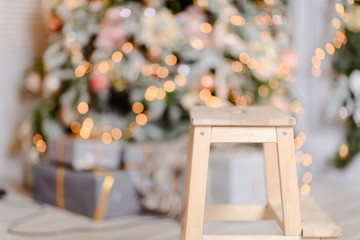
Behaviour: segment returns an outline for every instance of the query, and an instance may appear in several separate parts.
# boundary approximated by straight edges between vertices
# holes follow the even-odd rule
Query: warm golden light
[[[268,88],[264,85],[261,85],[258,89],[258,93],[261,97],[265,97],[268,96],[269,92]]]
[[[199,50],[203,49],[204,45],[204,42],[201,40],[197,38],[193,40],[191,44],[192,46],[195,50]]]
[[[86,72],[87,69],[86,68],[84,65],[80,65],[76,67],[75,72],[75,76],[79,78],[84,76]]]
[[[301,138],[305,143],[306,140],[306,134],[303,132],[299,132],[297,136],[297,137]]]
[[[258,65],[257,61],[256,60],[256,59],[251,58],[247,64],[247,66],[251,69],[256,69]]]
[[[332,19],[332,24],[334,28],[339,29],[341,27],[341,23],[339,19],[335,18]]]
[[[141,70],[141,73],[145,76],[150,76],[152,73],[152,66],[147,64],[143,65],[143,66]]]
[[[302,110],[302,106],[301,102],[297,100],[293,100],[291,103],[291,110],[295,113],[300,113]]]
[[[313,56],[312,59],[312,63],[314,67],[319,68],[321,67],[321,61],[317,56]]]
[[[276,2],[276,0],[264,0],[264,3],[268,5],[274,5]]]
[[[157,88],[154,86],[149,86],[146,91],[144,95],[145,99],[149,101],[153,101],[156,98],[157,94]]]
[[[301,160],[302,163],[305,167],[309,167],[312,163],[312,156],[310,154],[306,153],[302,155]]]
[[[175,90],[176,86],[174,82],[170,80],[169,80],[165,82],[164,81],[163,87],[166,92],[173,92]]]
[[[322,76],[321,75],[321,69],[320,68],[312,67],[312,72],[313,76],[318,77]]]
[[[231,16],[230,19],[231,24],[235,25],[236,26],[240,26],[245,24],[245,20],[244,17],[240,16],[239,16],[233,15],[235,16]]]
[[[157,69],[156,73],[159,78],[166,78],[168,76],[169,72],[167,68],[165,67],[161,67]]]
[[[232,64],[232,68],[234,72],[241,72],[243,69],[243,65],[238,61],[233,61]]]
[[[312,180],[312,174],[310,172],[306,172],[303,177],[303,181],[305,184],[309,184]]]
[[[122,49],[123,52],[128,54],[129,53],[133,50],[133,44],[129,42],[127,42],[123,44]]]
[[[171,54],[172,55],[167,55],[165,58],[165,63],[170,66],[172,66],[176,64],[177,62],[177,57],[175,55]]]
[[[279,68],[279,72],[281,75],[285,75],[289,73],[290,72],[290,68],[288,64],[283,62],[284,63],[280,63]]]
[[[333,40],[333,44],[335,47],[336,48],[340,48],[342,44],[342,41],[337,37],[336,36]]]
[[[239,56],[239,61],[240,59],[241,63],[245,64],[249,63],[250,59],[249,55],[246,53],[241,53]]]
[[[181,75],[177,75],[174,80],[176,84],[176,85],[180,86],[184,86],[186,84],[187,80],[185,76]]]
[[[113,128],[111,131],[112,138],[116,140],[119,140],[122,136],[122,131],[118,128]]]
[[[72,54],[74,54],[80,52],[82,47],[81,46],[79,43],[74,43],[76,44],[73,44],[70,50]]]
[[[305,196],[309,194],[310,192],[310,186],[307,184],[303,184],[300,189],[300,194],[303,196]]]
[[[82,64],[85,68],[86,70],[86,72],[90,72],[92,69],[92,64],[91,63],[87,61],[83,61]]]
[[[74,63],[78,63],[82,61],[83,59],[83,54],[80,52],[76,52],[78,53],[74,53],[71,58],[72,62]]]
[[[155,74],[160,67],[160,65],[158,64],[152,64],[151,67],[151,74]]]
[[[103,143],[106,144],[110,144],[112,141],[112,137],[110,133],[106,132],[104,133],[103,133],[101,138]]]
[[[39,134],[38,133],[34,135],[33,138],[33,143],[36,145],[39,140],[43,140],[43,137]]]
[[[345,15],[344,14],[344,6],[341,4],[337,3],[335,6],[336,12],[341,16]]]
[[[341,42],[341,43],[345,44],[347,40],[347,38],[344,32],[340,31],[337,31],[336,36]]]
[[[122,60],[123,56],[123,54],[119,51],[117,51],[113,53],[112,56],[112,61],[115,62],[120,62]]]
[[[221,106],[221,101],[218,97],[214,96],[211,96],[209,100],[205,102],[206,105],[213,108],[217,108]]]
[[[235,90],[231,90],[229,94],[229,97],[230,101],[235,102],[236,102],[239,97],[240,99],[240,94],[239,92]]]
[[[107,73],[110,69],[109,63],[106,61],[102,61],[98,63],[97,68],[100,73]]]
[[[70,128],[72,132],[76,134],[77,132],[78,134],[80,130],[80,126],[81,127],[79,122],[75,121],[71,123]]]
[[[92,129],[94,125],[94,121],[90,118],[86,118],[83,122],[82,127],[88,128],[90,130]]]
[[[84,139],[88,139],[90,136],[91,131],[88,127],[84,127],[84,125],[80,130],[80,137]]]
[[[344,143],[339,147],[339,148],[338,152],[339,156],[341,159],[345,159],[348,156],[349,152],[349,148],[348,144]]]
[[[208,101],[210,99],[211,95],[211,94],[210,90],[209,90],[205,88],[203,89],[199,92],[199,96],[201,100],[206,101]]]
[[[166,96],[166,91],[162,88],[158,88],[157,94],[156,98],[160,100],[164,99]]]
[[[298,137],[297,136],[294,140],[295,146],[296,149],[300,149],[304,143],[304,140],[302,138]]]
[[[144,105],[140,102],[135,102],[132,106],[132,108],[133,112],[138,114],[139,113],[143,112],[144,108]]]
[[[202,86],[206,88],[210,88],[214,86],[214,80],[213,76],[209,75],[206,75],[202,76],[200,81]]]
[[[86,114],[88,112],[89,108],[88,104],[85,102],[81,102],[79,103],[77,108],[79,113],[82,114]]]
[[[270,88],[275,89],[277,89],[279,86],[279,81],[275,78],[273,78],[269,80],[269,84]]]
[[[203,22],[200,26],[200,30],[205,33],[210,33],[212,30],[212,25],[210,23],[206,22],[204,24]]]
[[[318,47],[315,51],[316,56],[321,60],[323,60],[325,57],[325,53],[323,49],[319,48]]]
[[[135,119],[137,124],[141,126],[144,126],[147,122],[148,120],[146,115],[144,114],[138,114]]]
[[[44,153],[46,151],[47,147],[47,146],[44,140],[41,139],[37,141],[36,146],[37,149],[39,153]]]

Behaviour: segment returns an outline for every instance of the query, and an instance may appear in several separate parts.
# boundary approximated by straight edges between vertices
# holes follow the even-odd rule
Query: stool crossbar
[[[287,239],[292,240],[305,239],[309,240],[336,239],[342,235],[342,231],[311,198],[299,198],[299,192],[296,167],[293,128],[296,119],[274,107],[227,107],[221,108],[195,107],[190,110],[191,126],[183,203],[181,229],[181,240],[202,240],[222,239],[235,240],[246,239],[269,240]],[[219,142],[226,143],[262,143],[264,152],[267,201],[267,205],[243,205],[238,206],[228,205],[211,205],[205,206],[205,200],[210,144]],[[275,236],[264,236],[260,235],[248,236],[216,235],[203,235],[203,220],[214,221],[242,221],[275,220],[283,231],[283,235]]]

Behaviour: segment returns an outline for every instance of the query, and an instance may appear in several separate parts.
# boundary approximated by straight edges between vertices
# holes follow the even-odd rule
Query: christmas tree
[[[296,55],[289,47],[288,18],[286,14],[286,4],[281,1],[268,0],[260,1],[189,0],[155,1],[151,0],[137,1],[121,1],[53,0],[44,3],[49,33],[49,45],[41,59],[36,60],[34,66],[27,74],[25,88],[38,99],[39,103],[33,112],[32,125],[32,135],[37,149],[41,155],[46,149],[46,138],[57,138],[64,134],[74,134],[84,139],[91,138],[101,138],[105,144],[119,139],[134,140],[163,140],[178,136],[188,129],[188,116],[187,111],[191,105],[206,105],[212,107],[231,105],[244,106],[258,104],[271,104],[289,112],[298,113],[302,111],[301,104],[298,100],[289,103],[288,84],[292,82],[291,73],[297,66]]]
[[[338,74],[336,85],[337,90],[335,94],[338,108],[337,110],[338,116],[341,120],[346,121],[347,133],[345,142],[341,144],[334,160],[335,165],[340,168],[346,167],[354,158],[360,150],[360,90],[360,63],[359,59],[360,51],[360,4],[358,1],[348,0],[346,2],[334,4],[337,16],[332,19],[332,25],[337,31],[331,43],[327,43],[325,49],[330,56],[334,54],[333,61],[333,68]]]

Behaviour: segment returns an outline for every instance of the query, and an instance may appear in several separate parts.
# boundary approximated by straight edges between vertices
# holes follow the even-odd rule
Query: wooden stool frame
[[[195,115],[190,128],[190,136],[183,203],[180,240],[211,240],[215,239],[234,240],[246,239],[269,240],[286,239],[291,240],[306,239],[310,240],[319,239],[335,239],[342,234],[340,229],[316,204],[312,199],[305,198],[301,202],[301,208],[316,208],[311,211],[301,213],[295,156],[293,129],[294,121],[277,127],[276,122],[262,126],[260,121],[251,126],[249,122],[235,123],[229,126],[224,126],[220,124],[208,123],[206,117],[199,120]],[[264,152],[267,199],[267,205],[211,205],[205,206],[205,200],[210,144],[219,142],[226,143],[262,143]],[[285,235],[273,236],[258,235],[252,236],[212,235],[203,235],[203,220],[218,221],[241,221],[276,220]],[[321,219],[320,226],[313,218],[313,211],[317,212]],[[198,113],[198,109],[192,112]],[[308,219],[309,225],[305,220]],[[206,124],[202,125],[205,120]]]

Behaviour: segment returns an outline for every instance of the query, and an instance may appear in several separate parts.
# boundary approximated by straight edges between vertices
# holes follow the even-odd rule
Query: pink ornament
[[[292,48],[289,48],[284,50],[279,53],[279,61],[282,62],[286,63],[289,66],[290,70],[295,70],[297,69],[299,64],[298,55],[296,51]]]
[[[109,76],[105,74],[95,74],[91,76],[89,80],[89,86],[92,92],[97,93],[101,93],[109,90],[111,86],[111,82]]]

